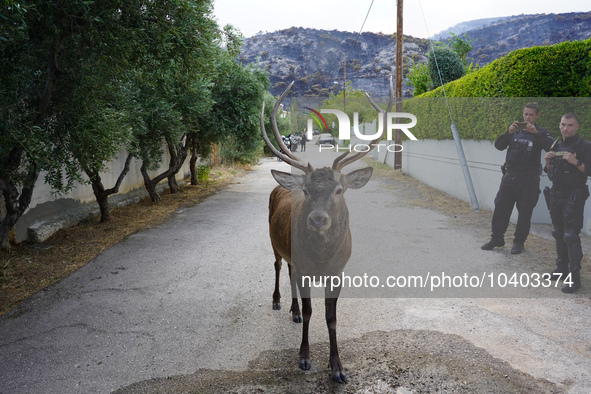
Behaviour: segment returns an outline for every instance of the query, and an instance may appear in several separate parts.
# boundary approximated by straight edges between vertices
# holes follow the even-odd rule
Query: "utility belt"
[[[525,176],[537,176],[541,175],[542,171],[542,166],[540,165],[538,169],[532,168],[523,169],[519,169],[509,166],[505,163],[501,168],[501,169],[503,175],[508,175],[516,177]]]
[[[569,201],[573,204],[577,201],[585,201],[589,196],[589,190],[588,185],[585,184],[581,185],[561,185],[559,186],[553,185],[552,189],[547,186],[544,188],[543,193],[548,209],[550,210],[552,206],[552,200],[562,200]]]
[[[580,193],[589,195],[588,187],[585,183],[584,185],[580,185],[568,187],[559,187],[553,186],[550,190],[550,196],[558,198],[567,197],[571,195]]]

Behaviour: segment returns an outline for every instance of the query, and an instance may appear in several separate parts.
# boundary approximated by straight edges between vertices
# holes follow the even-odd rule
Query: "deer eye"
[[[338,195],[342,194],[343,190],[342,188],[339,188],[335,190],[335,194]]]

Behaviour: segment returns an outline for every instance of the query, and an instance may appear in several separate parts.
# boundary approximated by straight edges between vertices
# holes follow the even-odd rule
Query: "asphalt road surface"
[[[293,358],[293,371],[288,371],[286,379],[306,377],[297,368],[297,350],[301,337],[301,326],[290,321],[288,310],[289,291],[286,268],[282,273],[283,310],[271,310],[271,296],[274,282],[273,257],[268,236],[267,213],[268,194],[276,184],[269,172],[271,168],[290,170],[287,165],[268,158],[243,177],[195,207],[178,211],[167,224],[132,236],[109,249],[75,273],[31,298],[0,320],[0,393],[107,393],[153,379],[193,374],[200,370],[227,371],[228,376],[246,371],[263,356],[289,350]],[[501,280],[504,272],[534,274],[517,255],[481,251],[482,235],[456,225],[437,211],[404,204],[396,191],[380,180],[371,180],[364,190],[347,191],[354,241],[349,276],[377,276],[381,284],[357,293],[357,289],[344,289],[338,311],[338,332],[345,370],[353,380],[360,355],[367,350],[355,349],[362,343],[374,344],[376,331],[392,335],[417,332],[426,342],[427,332],[438,338],[458,338],[511,369],[535,379],[547,381],[560,392],[591,393],[591,302],[586,294],[565,295],[556,288],[500,289],[470,288],[459,280],[447,292],[434,287],[433,276],[444,276]],[[388,275],[404,276],[411,274],[432,275],[427,289],[387,288],[381,286]],[[315,300],[310,333],[311,344],[323,345],[328,341],[321,300]],[[329,355],[313,347],[313,369],[329,380],[325,367]],[[330,163],[333,156],[325,154],[318,160]],[[405,343],[385,345],[402,349]],[[308,143],[308,156],[316,148]]]

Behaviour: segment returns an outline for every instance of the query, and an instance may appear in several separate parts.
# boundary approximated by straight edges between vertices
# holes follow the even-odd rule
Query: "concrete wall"
[[[27,240],[41,242],[60,229],[69,226],[75,225],[89,216],[100,213],[90,184],[76,184],[73,190],[63,195],[52,194],[52,188],[44,182],[45,173],[41,173],[35,187],[31,202],[27,210],[17,223],[14,229],[16,243]],[[147,195],[143,183],[143,178],[140,171],[141,161],[133,159],[130,164],[130,169],[122,183],[118,194],[109,198],[111,208],[137,201]],[[113,187],[124,166],[127,155],[127,151],[122,150],[113,161],[108,164],[108,170],[100,175],[106,188]],[[190,173],[188,157],[182,168],[176,175],[177,181],[183,181]],[[150,172],[151,177],[161,173],[163,169],[168,168],[169,154],[166,149],[159,171]],[[165,179],[160,185],[159,191],[168,186]]]

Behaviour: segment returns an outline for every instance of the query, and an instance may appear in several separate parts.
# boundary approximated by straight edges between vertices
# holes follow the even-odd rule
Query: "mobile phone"
[[[520,129],[525,129],[527,125],[527,122],[517,122],[517,128]]]

